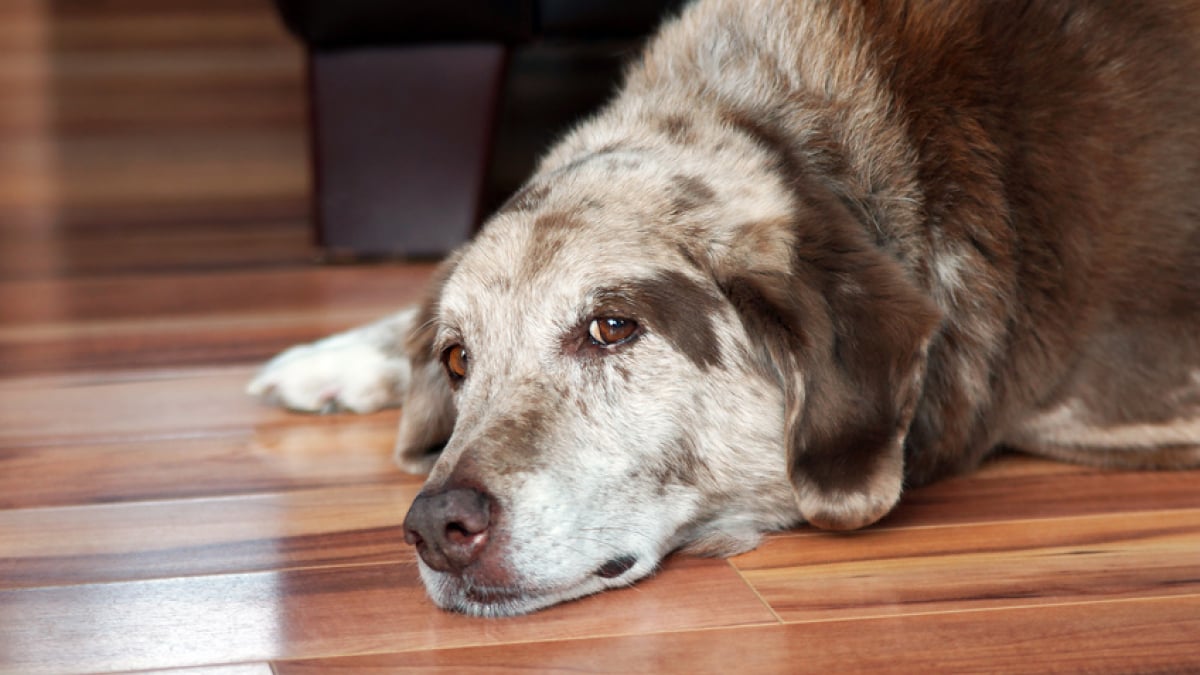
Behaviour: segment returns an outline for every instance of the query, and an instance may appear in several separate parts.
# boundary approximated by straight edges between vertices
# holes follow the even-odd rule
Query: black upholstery
[[[665,15],[680,8],[686,0],[275,0],[286,25],[309,49],[315,237],[330,253],[364,256],[440,256],[465,241],[487,214],[528,175],[538,155],[581,115],[593,110],[614,91],[622,62]]]
[[[498,42],[513,45],[537,39],[628,39],[643,36],[657,25],[663,15],[680,7],[683,0],[275,0],[288,28],[312,48],[326,48],[407,44],[427,42]]]
[[[526,41],[532,37],[533,17],[531,0],[275,0],[289,29],[312,48],[324,48],[393,45],[427,42],[492,42],[513,43]]]

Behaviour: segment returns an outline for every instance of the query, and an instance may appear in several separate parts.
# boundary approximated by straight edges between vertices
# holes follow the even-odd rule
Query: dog
[[[265,366],[248,391],[298,411],[403,409],[395,457],[403,469],[430,474],[403,523],[429,594],[439,607],[484,617],[519,614],[642,579],[673,551],[722,556],[753,549],[766,532],[807,524],[836,531],[869,526],[894,509],[904,489],[970,470],[1000,448],[1107,467],[1168,469],[1200,466],[1200,68],[1200,3],[1194,0],[961,2],[946,0],[699,0],[662,25],[610,104],[560,140],[520,191],[439,268],[423,303],[372,325],[288,350]]]

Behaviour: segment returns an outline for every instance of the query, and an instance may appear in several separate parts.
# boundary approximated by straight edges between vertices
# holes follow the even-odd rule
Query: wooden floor
[[[387,458],[399,413],[327,417],[289,415],[260,405],[241,393],[255,363],[283,346],[372,318],[418,296],[429,265],[319,266],[308,247],[300,55],[275,24],[267,0],[115,0],[99,3],[0,1],[0,260],[0,673],[79,673],[177,669],[186,674],[252,675],[345,672],[887,672],[921,671],[1200,672],[1200,473],[1110,473],[1012,456],[992,463],[975,475],[909,493],[893,517],[866,531],[841,536],[801,529],[771,537],[759,550],[728,561],[675,557],[645,583],[516,619],[480,620],[442,613],[425,598],[399,525],[420,481],[395,470]]]

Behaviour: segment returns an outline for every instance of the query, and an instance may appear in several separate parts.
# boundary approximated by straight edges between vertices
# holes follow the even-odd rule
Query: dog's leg
[[[1156,371],[1145,365],[1117,361],[1137,377],[1117,382],[1116,392],[1129,391],[1128,397],[1103,389],[1105,382],[1121,377],[1121,372],[1109,372],[1087,380],[1062,402],[1028,417],[1007,436],[1005,444],[1024,451],[1056,459],[1107,467],[1135,469],[1179,469],[1200,467],[1200,369],[1165,367]]]
[[[403,346],[418,315],[417,308],[410,308],[378,321],[307,344],[295,346],[279,354],[265,365],[247,387],[247,393],[295,411],[327,413],[345,410],[361,414],[400,405],[412,379],[412,366]]]
[[[1095,423],[1078,401],[1071,401],[1053,410],[1033,417],[1011,434],[1004,444],[1022,451],[1054,459],[1109,468],[1136,469],[1183,469],[1200,467],[1200,415],[1183,416],[1166,422],[1118,424]]]

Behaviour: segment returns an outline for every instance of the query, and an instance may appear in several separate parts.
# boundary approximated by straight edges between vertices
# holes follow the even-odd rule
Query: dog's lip
[[[598,567],[592,572],[572,583],[547,586],[503,585],[475,584],[468,578],[452,576],[452,584],[457,587],[457,595],[463,603],[453,609],[470,614],[495,615],[520,614],[548,605],[589,594],[602,589],[581,593],[576,592],[595,579],[615,579],[624,575],[636,566],[639,558],[631,554],[614,557]]]
[[[559,587],[529,588],[514,586],[467,585],[464,589],[464,595],[473,601],[485,604],[492,604],[532,598],[542,595],[555,594],[583,584],[586,578],[575,584],[567,584]],[[623,575],[635,566],[638,561],[637,555],[625,554],[609,559],[589,575],[606,579],[614,579]]]
[[[463,588],[463,596],[472,602],[484,605],[495,605],[526,600],[539,594],[535,590],[516,587],[476,586],[472,585]]]
[[[583,582],[549,587],[499,586],[488,586],[465,584],[459,590],[460,598],[470,605],[461,605],[455,609],[466,613],[490,615],[499,610],[499,615],[520,614],[551,604],[555,604],[565,597],[573,597],[572,591],[582,586]]]

